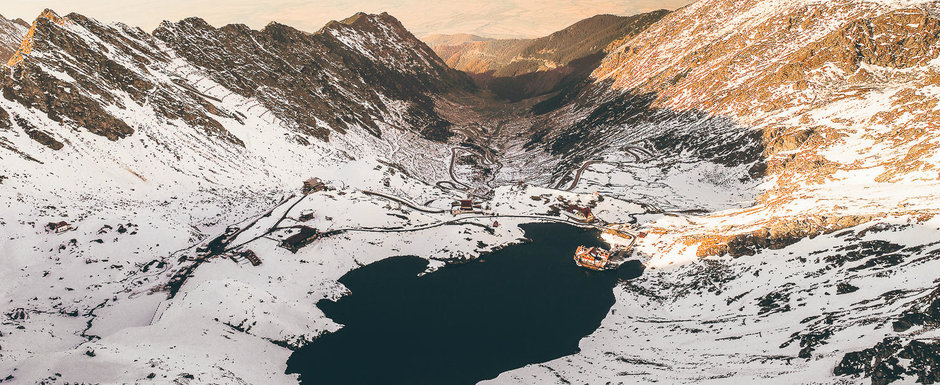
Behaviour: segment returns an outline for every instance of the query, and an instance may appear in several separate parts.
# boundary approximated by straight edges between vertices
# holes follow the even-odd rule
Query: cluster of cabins
[[[597,247],[579,246],[575,253],[574,258],[577,265],[593,270],[599,271],[606,269],[611,259],[615,255],[610,251]]]
[[[626,231],[623,226],[610,226],[604,233],[619,238],[612,250],[596,247],[580,246],[575,253],[574,260],[578,265],[592,270],[605,270],[613,267],[616,260],[621,259],[632,247],[635,236]],[[597,220],[590,207],[585,207],[574,205],[566,205],[562,211],[563,215],[576,222],[587,224],[596,222]],[[456,215],[475,213],[483,213],[482,204],[471,199],[453,201],[451,208],[451,214]],[[498,226],[498,222],[494,222],[494,227]]]
[[[616,267],[622,262],[633,247],[637,239],[646,236],[642,232],[637,234],[631,233],[629,225],[610,225],[604,231],[602,236],[611,246],[610,250],[599,247],[595,247],[579,246],[574,255],[574,260],[578,266],[598,271]]]
[[[315,228],[303,225],[298,227],[299,231],[282,240],[279,245],[284,248],[294,253],[303,247],[311,243],[320,236],[320,232]],[[312,177],[304,181],[301,191],[304,195],[310,194],[326,190],[328,188],[321,179],[316,177]],[[315,214],[313,210],[305,210],[299,215],[298,220],[302,222],[308,221],[314,218]]]

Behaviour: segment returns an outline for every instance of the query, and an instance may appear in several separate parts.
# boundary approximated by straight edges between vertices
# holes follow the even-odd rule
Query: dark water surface
[[[324,300],[316,304],[328,317],[345,326],[337,332],[322,336],[289,357],[287,373],[300,373],[302,384],[472,384],[526,364],[543,362],[578,352],[578,340],[596,330],[614,302],[613,289],[619,279],[635,278],[642,273],[643,266],[634,260],[625,264],[618,271],[594,272],[577,267],[571,258],[578,245],[602,245],[597,232],[562,224],[531,224],[522,226],[531,242],[508,247],[467,264],[447,266],[433,273],[418,277],[428,264],[418,257],[400,257],[383,260],[348,273],[339,280],[352,292],[336,302]]]

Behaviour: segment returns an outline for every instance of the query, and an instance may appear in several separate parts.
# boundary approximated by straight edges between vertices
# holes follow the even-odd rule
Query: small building
[[[239,253],[239,256],[244,258],[248,260],[253,266],[258,266],[263,263],[262,262],[258,256],[251,250],[246,250]]]
[[[304,210],[299,217],[299,221],[305,222],[310,220],[314,218],[314,211],[312,210]]]
[[[563,213],[570,218],[576,221],[584,223],[591,223],[596,219],[589,207],[581,207],[573,205],[568,205],[563,212]]]
[[[318,177],[313,177],[303,182],[302,193],[304,194],[308,194],[317,192],[325,190],[326,186]]]
[[[72,230],[72,226],[68,223],[64,221],[58,222],[51,222],[46,225],[46,230],[51,233],[60,234]]]
[[[596,247],[579,246],[574,256],[575,263],[582,267],[598,271],[603,270],[607,267],[612,255],[612,253],[606,250]]]
[[[318,229],[306,226],[301,226],[300,231],[281,241],[280,246],[293,252],[295,252],[316,239],[319,235]]]
[[[451,208],[451,214],[456,215],[471,213],[477,213],[482,212],[482,204],[478,203],[471,199],[466,199],[464,200],[459,200],[452,203]]]

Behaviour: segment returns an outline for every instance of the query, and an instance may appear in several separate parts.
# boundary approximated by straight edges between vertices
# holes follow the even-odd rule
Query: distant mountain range
[[[29,24],[20,19],[13,20],[9,20],[0,15],[0,58],[1,64],[6,64],[6,60],[10,58],[17,49],[26,33],[29,28]]]
[[[616,40],[626,40],[638,34],[669,13],[666,9],[634,16],[598,15],[581,21],[553,34],[535,39],[508,39],[498,40],[481,38],[470,35],[434,35],[424,39],[449,66],[468,73],[483,87],[491,89],[499,96],[515,101],[555,91],[585,79],[605,55],[605,49]]]

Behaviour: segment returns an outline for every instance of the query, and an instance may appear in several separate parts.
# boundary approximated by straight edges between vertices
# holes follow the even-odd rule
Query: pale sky
[[[106,22],[119,21],[151,31],[163,20],[177,21],[190,16],[198,16],[217,26],[233,23],[241,23],[257,29],[274,20],[307,31],[316,31],[329,21],[342,19],[361,11],[372,13],[387,12],[396,17],[418,37],[434,33],[470,33],[492,37],[535,37],[547,35],[579,20],[598,14],[628,15],[660,9],[677,9],[693,0],[463,0],[435,2],[424,0],[182,0],[4,0],[0,4],[0,14],[10,19],[19,17],[30,22],[45,8],[51,8],[62,15],[75,12]]]

